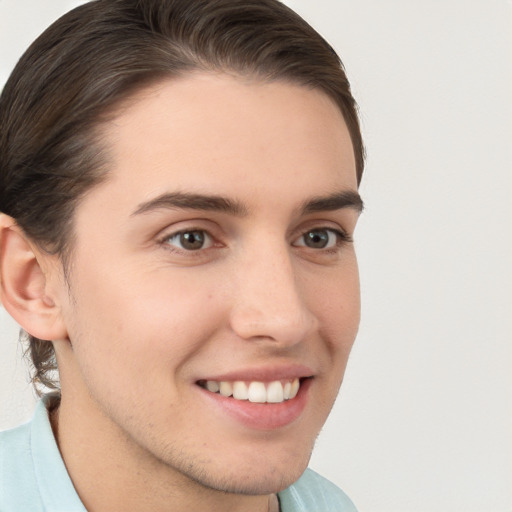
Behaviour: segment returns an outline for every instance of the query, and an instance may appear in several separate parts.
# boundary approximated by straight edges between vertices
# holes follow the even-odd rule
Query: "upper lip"
[[[273,365],[268,364],[256,367],[233,370],[220,374],[216,374],[203,377],[198,380],[205,381],[255,381],[268,382],[282,380],[292,380],[296,378],[304,378],[314,376],[314,371],[306,365],[299,364]]]

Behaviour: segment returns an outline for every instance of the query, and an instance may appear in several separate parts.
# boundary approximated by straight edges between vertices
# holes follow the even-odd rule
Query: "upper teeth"
[[[232,396],[236,400],[246,400],[257,403],[280,403],[286,400],[295,398],[300,387],[300,382],[298,378],[291,380],[279,381],[274,381],[267,383],[256,381],[247,382],[245,381],[206,381],[205,388],[214,393],[219,393],[223,396],[228,397]]]

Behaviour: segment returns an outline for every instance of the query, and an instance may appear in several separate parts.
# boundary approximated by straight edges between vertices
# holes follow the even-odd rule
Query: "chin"
[[[201,479],[196,481],[205,487],[226,493],[249,495],[265,495],[279,492],[285,489],[298,480],[307,467],[307,463],[299,468],[293,468],[292,471],[277,469],[270,466],[258,471],[251,471],[244,475],[240,473],[213,477],[212,475],[204,475]]]
[[[202,466],[189,465],[187,471],[189,478],[204,487],[226,493],[249,495],[263,495],[280,492],[298,480],[306,469],[310,459],[311,449],[300,453],[287,453],[278,460],[272,460],[272,457],[258,457],[246,458],[237,465],[233,460],[227,469],[218,464]],[[259,448],[255,446],[253,451],[257,452]]]

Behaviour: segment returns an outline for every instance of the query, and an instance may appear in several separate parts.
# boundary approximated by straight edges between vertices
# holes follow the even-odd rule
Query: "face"
[[[103,431],[123,439],[125,449],[164,466],[171,473],[207,487],[251,494],[274,492],[296,481],[307,465],[315,439],[335,400],[359,323],[359,291],[357,267],[352,238],[359,211],[354,158],[349,133],[338,109],[324,93],[285,83],[262,83],[221,75],[199,74],[163,83],[141,93],[103,130],[112,157],[108,179],[88,193],[76,210],[74,251],[69,277],[70,294],[62,291],[62,314],[73,351],[58,351],[64,407],[67,395],[75,394],[74,408],[81,408],[86,421],[101,423]]]

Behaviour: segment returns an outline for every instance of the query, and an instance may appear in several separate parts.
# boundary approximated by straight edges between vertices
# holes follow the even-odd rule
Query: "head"
[[[28,337],[36,384],[57,388],[53,375],[56,346],[62,376],[78,372],[91,384],[90,395],[104,392],[114,402],[118,399],[105,381],[92,377],[98,357],[111,362],[125,350],[122,341],[140,325],[121,325],[105,317],[108,328],[88,324],[84,311],[95,319],[103,315],[92,307],[94,291],[86,263],[96,259],[106,276],[95,283],[100,288],[119,261],[115,252],[98,254],[117,228],[109,222],[123,209],[143,224],[135,238],[145,230],[173,249],[171,267],[187,268],[186,275],[174,276],[168,284],[179,283],[186,288],[174,298],[156,293],[156,302],[138,300],[155,296],[157,283],[163,283],[161,259],[138,262],[153,275],[138,287],[131,277],[138,267],[133,259],[110,287],[126,285],[119,307],[136,306],[127,320],[142,310],[153,326],[162,318],[158,305],[167,302],[166,316],[182,318],[195,309],[210,308],[214,318],[229,317],[230,342],[216,353],[215,340],[227,338],[212,318],[207,330],[185,328],[171,321],[155,328],[152,339],[164,340],[164,328],[176,330],[164,344],[154,347],[160,361],[176,356],[181,375],[193,376],[202,392],[222,379],[237,381],[244,377],[220,361],[242,340],[257,340],[236,362],[255,382],[273,380],[272,366],[286,367],[280,380],[284,389],[298,371],[306,390],[312,377],[294,363],[312,357],[316,344],[324,346],[312,370],[335,374],[323,378],[325,403],[317,403],[318,415],[303,431],[311,446],[291,456],[295,479],[308,460],[314,438],[332,405],[357,328],[358,310],[357,272],[353,259],[344,271],[351,276],[334,278],[329,273],[337,257],[326,253],[336,237],[351,237],[335,229],[336,217],[329,218],[326,226],[318,224],[318,212],[347,211],[347,231],[353,231],[359,203],[355,192],[362,176],[364,153],[355,104],[341,62],[331,47],[304,21],[284,5],[274,0],[96,0],[71,11],[48,29],[25,53],[5,86],[0,101],[0,210],[4,215],[3,248],[24,244],[34,259],[19,276],[13,288],[31,280],[24,293],[26,300],[37,295],[39,307],[55,308],[56,302],[67,302],[49,330],[44,324],[18,318]],[[240,289],[258,267],[268,282],[270,301],[276,283],[276,304],[301,302],[287,320],[277,320],[273,327],[243,311]],[[307,252],[296,264],[276,249],[268,260],[219,256],[231,246],[250,247],[265,218],[271,240],[286,234],[293,254]],[[111,413],[148,450],[176,459],[177,448],[155,427],[131,424],[126,410]],[[170,231],[158,215],[175,210],[210,212],[191,223],[181,217],[171,223],[179,226]],[[321,343],[321,337],[339,339],[339,362],[327,369],[333,342]],[[319,319],[307,304],[320,302],[329,324],[319,329]],[[11,268],[4,257],[4,306],[12,309],[6,268]],[[271,417],[254,426],[262,443],[269,434]],[[297,153],[296,174],[291,172],[285,143]],[[314,140],[309,171],[300,150]],[[119,377],[136,379],[137,366],[126,364]],[[251,141],[236,139],[251,122],[248,134],[263,153],[252,150]],[[282,211],[274,210],[277,183],[285,198]],[[153,348],[146,346],[126,353],[140,360]],[[337,187],[334,166],[342,162],[346,174]],[[326,303],[321,296],[337,297],[335,286],[340,286],[340,304]],[[272,173],[271,160],[289,169],[282,175]],[[188,339],[186,351],[180,342],[169,352],[173,336]],[[205,274],[214,266],[225,278],[218,281]],[[140,140],[148,138],[157,146],[134,149]],[[163,171],[176,161],[188,172]],[[89,329],[103,345],[85,343]],[[163,158],[149,169],[144,158]],[[198,248],[201,256],[192,263],[187,257]],[[94,232],[112,229],[109,236],[95,238]],[[317,297],[311,290],[316,278],[321,289]],[[307,338],[316,339],[308,349],[300,345]],[[233,242],[241,232],[248,235],[239,245]],[[230,432],[239,436],[243,453],[247,435]],[[245,153],[252,163],[240,169]],[[266,338],[283,342],[265,347]],[[331,134],[335,134],[343,151],[339,152]],[[271,360],[268,379],[262,368]],[[136,393],[131,398],[135,404],[144,399]],[[271,221],[280,218],[282,233]],[[258,189],[269,201],[258,201]],[[186,291],[187,282],[193,283],[193,294]],[[170,133],[171,139],[158,139],[162,133]],[[253,209],[262,214],[250,221]],[[267,293],[253,288],[251,296]],[[289,483],[281,473],[279,485]],[[254,191],[254,206],[247,191]],[[259,490],[273,487],[267,481]],[[238,159],[236,167],[225,162]],[[337,317],[348,321],[341,327]],[[237,188],[239,179],[247,188]]]
[[[98,136],[98,127],[116,112],[119,105],[138,91],[161,81],[187,75],[193,71],[222,72],[269,82],[281,81],[323,91],[336,103],[343,115],[352,139],[358,183],[363,173],[364,151],[355,104],[342,64],[332,48],[312,28],[290,9],[275,0],[219,1],[104,1],[98,0],[86,4],[65,15],[36,40],[19,62],[2,92],[0,103],[0,210],[15,219],[18,226],[43,250],[60,255],[65,265],[72,245],[74,211],[81,198],[108,174],[104,145]],[[52,344],[28,334],[35,384],[56,388]]]
[[[29,237],[46,251],[60,254],[64,264],[72,243],[73,212],[82,196],[104,178],[106,171],[104,149],[97,135],[97,127],[116,111],[116,107],[136,92],[159,81],[185,75],[193,70],[220,71],[267,81],[279,80],[321,90],[335,101],[343,115],[352,139],[358,183],[363,173],[364,152],[355,103],[341,63],[332,48],[294,12],[276,1],[213,2],[209,1],[139,1],[94,1],[73,10],[48,29],[28,50],[17,65],[3,91],[0,104],[1,125],[0,150],[0,210],[13,218]],[[27,334],[34,368],[34,384],[57,388],[52,343]]]

